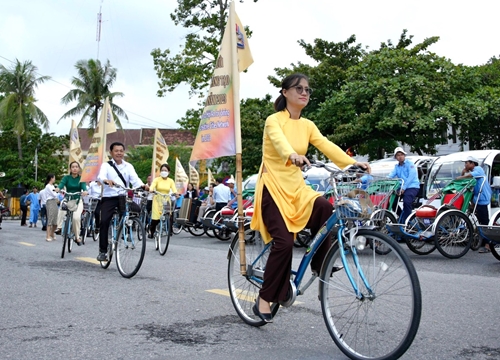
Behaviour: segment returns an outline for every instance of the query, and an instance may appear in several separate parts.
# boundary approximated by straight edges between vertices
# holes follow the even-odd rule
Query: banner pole
[[[242,159],[241,130],[240,111],[239,88],[239,73],[237,47],[235,6],[233,0],[230,5],[230,11],[229,15],[230,29],[231,57],[231,64],[233,89],[234,117],[235,142],[236,154],[236,182],[237,186],[238,222],[239,245],[240,263],[240,269],[241,275],[246,276],[246,257],[245,246],[244,223],[242,196]]]

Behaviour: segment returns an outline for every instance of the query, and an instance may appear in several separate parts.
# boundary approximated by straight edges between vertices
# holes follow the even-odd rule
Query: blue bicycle
[[[137,214],[128,211],[133,199],[123,195],[123,208],[115,210],[108,229],[108,243],[107,260],[99,262],[102,268],[107,269],[112,261],[112,257],[114,252],[116,253],[116,262],[119,273],[126,278],[131,278],[138,272],[142,264],[145,255],[146,247],[146,234],[143,226]],[[114,185],[128,191],[137,191],[140,189],[129,189],[117,184]]]
[[[370,209],[361,205],[361,196],[369,198],[368,194],[359,190],[342,198],[337,195],[335,202],[335,210],[310,243],[298,267],[291,272],[289,297],[285,302],[271,304],[271,312],[274,317],[280,306],[289,307],[319,276],[319,298],[325,323],[332,338],[341,351],[352,359],[387,359],[399,357],[405,353],[416,336],[420,322],[422,301],[420,285],[416,271],[408,256],[393,238],[375,230],[376,226],[371,224]],[[259,234],[254,232],[254,242],[245,241],[246,274],[242,275],[240,264],[240,244],[238,234],[234,236],[228,252],[228,282],[231,299],[236,311],[242,320],[253,327],[267,324],[254,314],[252,308],[264,281],[263,277],[272,243],[264,244]],[[306,283],[302,284],[312,257],[330,232],[337,234],[325,259],[320,274],[313,273]],[[342,177],[342,173],[327,164],[317,163],[313,165],[330,170],[333,187]],[[250,237],[251,229],[246,229],[245,239]]]
[[[154,234],[155,248],[162,256],[166,253],[168,248],[172,230],[171,227],[171,220],[173,213],[173,209],[175,205],[176,197],[169,194],[164,194],[154,190],[155,196],[159,198],[162,205],[162,213],[160,217],[160,221]],[[154,207],[154,201],[153,204]]]

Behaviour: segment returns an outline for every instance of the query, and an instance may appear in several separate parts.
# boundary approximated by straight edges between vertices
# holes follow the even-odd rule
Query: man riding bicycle
[[[137,187],[142,187],[149,191],[149,186],[144,184],[137,174],[133,165],[127,162],[123,159],[125,154],[125,146],[119,142],[115,142],[110,145],[110,154],[113,159],[101,165],[100,171],[97,180],[104,185],[103,195],[101,201],[101,215],[99,245],[99,253],[97,257],[98,261],[107,261],[108,234],[108,230],[114,211],[118,206],[120,197],[127,195],[125,190],[118,187],[114,187],[115,183],[127,188],[130,186]]]

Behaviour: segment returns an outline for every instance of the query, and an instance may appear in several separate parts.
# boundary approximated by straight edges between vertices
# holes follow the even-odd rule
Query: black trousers
[[[286,300],[288,293],[293,253],[294,234],[289,232],[277,205],[266,187],[264,187],[263,191],[261,208],[263,219],[268,231],[272,238],[273,242],[264,273],[264,282],[259,294],[262,299],[269,302],[276,302]],[[314,200],[313,210],[306,227],[310,229],[312,234],[316,234],[327,219],[331,216],[333,208],[329,201],[322,197],[319,197]],[[315,271],[319,274],[324,259],[331,245],[331,233],[318,249],[311,262],[311,269]]]
[[[25,205],[21,205],[21,210],[22,214],[21,221],[21,225],[26,225],[27,211],[27,206]]]
[[[105,197],[101,199],[101,205],[100,210],[101,214],[99,242],[99,252],[107,252],[108,242],[108,231],[111,219],[114,213],[114,210],[117,208],[119,201],[118,197]]]
[[[219,202],[217,202],[215,207],[216,211],[219,211],[220,210],[227,205],[227,203]]]
[[[100,228],[101,214],[101,200],[99,200],[96,205],[95,211],[94,212],[95,226],[96,230],[98,228]]]

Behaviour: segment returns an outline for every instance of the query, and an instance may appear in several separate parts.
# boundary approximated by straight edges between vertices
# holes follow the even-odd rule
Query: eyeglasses
[[[292,86],[294,87],[298,94],[302,94],[304,89],[307,95],[311,95],[313,91],[313,89],[308,87],[304,87],[300,85],[296,85],[298,86]]]

